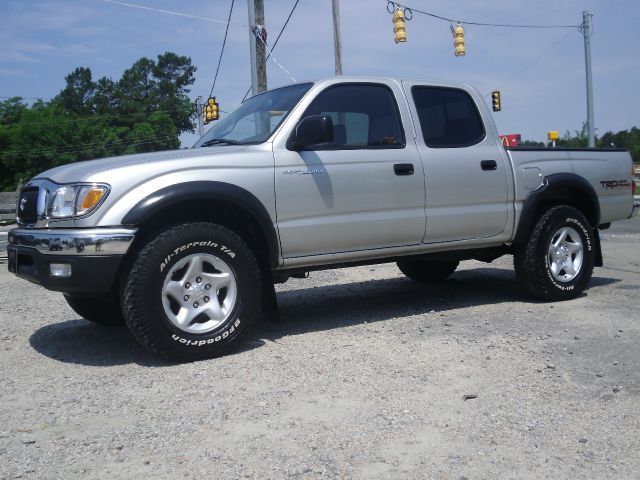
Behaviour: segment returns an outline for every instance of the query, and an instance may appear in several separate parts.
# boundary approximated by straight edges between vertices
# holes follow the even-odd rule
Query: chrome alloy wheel
[[[548,266],[554,278],[558,281],[563,283],[572,281],[579,273],[583,263],[584,253],[583,241],[577,231],[570,227],[565,226],[559,229],[553,236],[548,249]]]
[[[235,307],[237,300],[237,284],[235,276],[228,264],[215,255],[200,253],[196,253],[188,256],[177,262],[167,273],[163,283],[162,294],[162,300],[164,311],[171,323],[184,332],[195,334],[206,333],[215,329],[226,322]]]

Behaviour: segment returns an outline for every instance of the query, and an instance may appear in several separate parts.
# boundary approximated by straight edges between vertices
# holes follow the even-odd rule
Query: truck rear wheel
[[[403,274],[415,281],[420,282],[435,282],[445,280],[455,271],[459,264],[459,261],[438,261],[430,260],[408,259],[397,260],[397,265]]]
[[[519,246],[514,253],[514,266],[517,277],[524,289],[534,297],[545,300],[557,301],[575,298],[585,289],[592,275],[595,257],[595,240],[590,224],[579,210],[566,205],[552,208],[542,215],[533,230],[526,244]]]
[[[70,307],[79,315],[83,318],[95,324],[112,326],[124,324],[124,318],[119,305],[115,302],[105,296],[72,296],[68,294],[62,294]]]
[[[221,226],[207,223],[190,223],[173,227],[159,235],[141,250],[131,269],[123,289],[122,304],[127,325],[139,342],[149,349],[173,361],[191,361],[214,357],[228,350],[255,320],[260,311],[261,297],[260,273],[255,256],[243,240],[233,232]]]

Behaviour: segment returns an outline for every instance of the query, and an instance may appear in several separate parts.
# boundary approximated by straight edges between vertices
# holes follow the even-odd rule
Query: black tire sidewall
[[[252,323],[257,314],[260,292],[259,284],[252,263],[251,252],[241,239],[230,231],[216,225],[202,224],[195,224],[187,228],[177,229],[164,237],[162,241],[150,246],[153,250],[152,254],[144,256],[147,263],[146,279],[140,278],[145,284],[142,290],[142,301],[146,308],[143,314],[147,316],[145,323],[149,330],[153,343],[158,345],[160,351],[167,353],[170,358],[181,360],[187,360],[212,357],[225,352],[230,344]],[[214,330],[200,334],[185,332],[173,324],[165,313],[162,301],[162,289],[167,274],[175,264],[187,256],[198,253],[214,255],[227,264],[235,277],[237,289],[237,299],[233,309],[227,320]]]
[[[544,270],[543,280],[551,290],[556,298],[572,298],[584,289],[589,281],[593,270],[596,246],[594,237],[586,218],[578,211],[571,207],[559,208],[550,215],[540,231],[535,259]],[[548,250],[554,236],[562,227],[570,227],[578,233],[583,245],[583,261],[579,273],[571,281],[561,282],[553,277],[548,260]]]

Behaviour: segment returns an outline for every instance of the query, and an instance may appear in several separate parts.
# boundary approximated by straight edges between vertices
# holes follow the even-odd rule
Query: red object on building
[[[520,141],[521,141],[521,135],[519,134],[508,134],[506,135],[500,135],[500,138],[502,142],[505,147],[516,147],[518,146]]]

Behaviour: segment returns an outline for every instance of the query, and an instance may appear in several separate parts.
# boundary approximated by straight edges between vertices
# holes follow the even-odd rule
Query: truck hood
[[[40,174],[35,178],[47,178],[57,183],[69,183],[83,181],[100,181],[101,172],[108,176],[109,171],[140,167],[147,167],[152,166],[156,172],[166,172],[184,167],[191,168],[219,166],[236,163],[226,158],[231,154],[237,153],[252,147],[244,144],[239,146],[215,146],[203,148],[195,148],[127,155],[73,163],[53,168]]]

